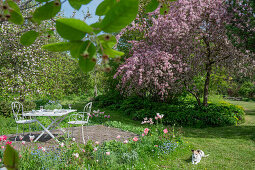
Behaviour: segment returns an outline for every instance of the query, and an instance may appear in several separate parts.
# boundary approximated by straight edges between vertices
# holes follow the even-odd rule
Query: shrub
[[[109,109],[115,108],[114,109],[122,112],[127,115],[130,115],[133,119],[142,121],[144,117],[154,118],[156,113],[160,113],[165,115],[163,122],[164,124],[168,124],[172,125],[175,124],[180,126],[201,127],[211,127],[222,126],[235,125],[244,122],[244,109],[240,106],[236,106],[226,102],[214,103],[209,103],[207,107],[198,107],[195,102],[191,101],[177,102],[173,104],[165,103],[154,102],[147,99],[145,100],[141,98],[137,97],[129,97],[129,98],[116,101],[116,99],[110,102],[106,102],[102,101],[106,104],[100,106],[107,107],[107,105]]]
[[[2,100],[1,102],[0,100],[0,115],[7,116],[5,117],[10,117],[12,114],[12,110],[11,103],[13,102],[9,101]],[[23,107],[23,111],[30,111],[36,107],[36,104],[32,101],[26,101],[22,103],[24,108]]]

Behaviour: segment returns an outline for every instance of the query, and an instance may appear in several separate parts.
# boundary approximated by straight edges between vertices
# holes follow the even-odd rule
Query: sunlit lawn
[[[246,110],[246,123],[236,126],[198,129],[199,128],[182,128],[183,134],[183,139],[186,145],[186,148],[179,151],[177,150],[174,154],[164,157],[161,159],[153,159],[149,158],[143,162],[136,168],[143,169],[216,169],[255,169],[255,102],[231,101],[227,101],[231,103],[243,106]],[[131,120],[129,117],[125,116],[118,112],[102,109],[111,114],[111,120],[122,122],[123,126],[127,125],[137,127],[144,127],[137,121]],[[1,127],[2,134],[11,133],[16,133],[16,125],[13,119],[0,117]],[[201,162],[197,165],[191,165],[191,149],[202,149],[206,154],[210,154],[208,158],[203,158]],[[84,103],[73,105],[73,108],[77,108],[78,110],[82,110]]]

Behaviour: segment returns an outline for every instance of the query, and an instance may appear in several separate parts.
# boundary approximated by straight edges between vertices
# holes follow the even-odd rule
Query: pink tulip
[[[138,140],[138,138],[134,137],[133,140],[135,142],[139,141]]]
[[[146,128],[143,130],[145,131],[143,132],[147,135],[150,129]]]

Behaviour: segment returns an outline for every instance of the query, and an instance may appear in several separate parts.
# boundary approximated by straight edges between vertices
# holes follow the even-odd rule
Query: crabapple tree
[[[148,29],[144,30],[144,38],[139,41],[131,41],[132,45],[132,57],[128,58],[123,65],[120,66],[114,78],[121,76],[121,81],[118,86],[122,92],[129,95],[133,93],[144,96],[148,95],[157,96],[164,100],[168,98],[169,94],[174,93],[185,88],[196,97],[199,106],[201,104],[200,99],[200,95],[194,84],[194,79],[199,76],[204,76],[203,95],[203,105],[207,107],[210,79],[214,67],[223,67],[230,68],[239,63],[241,55],[235,48],[228,39],[226,32],[225,23],[227,23],[229,18],[227,11],[227,7],[223,0],[181,0],[174,2],[168,2],[166,6],[161,5],[159,9],[149,14],[150,18],[142,23],[142,27]],[[140,26],[134,22],[130,29],[134,29],[139,30]],[[161,15],[162,10],[165,15]]]

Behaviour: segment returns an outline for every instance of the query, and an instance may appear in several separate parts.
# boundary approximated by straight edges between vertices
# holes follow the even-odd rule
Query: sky
[[[99,18],[95,15],[96,7],[104,0],[92,0],[89,4],[85,5],[82,6],[79,11],[76,12],[76,14],[75,18],[80,19],[84,16],[82,12],[82,9],[86,15],[87,12],[89,7],[89,11],[92,16],[92,18],[87,19],[86,22],[87,24],[91,24],[97,21],[98,19]],[[68,1],[66,1],[62,6],[61,12],[62,11],[64,12],[64,16],[67,17],[71,17],[73,12],[76,9],[73,9],[70,5]]]

